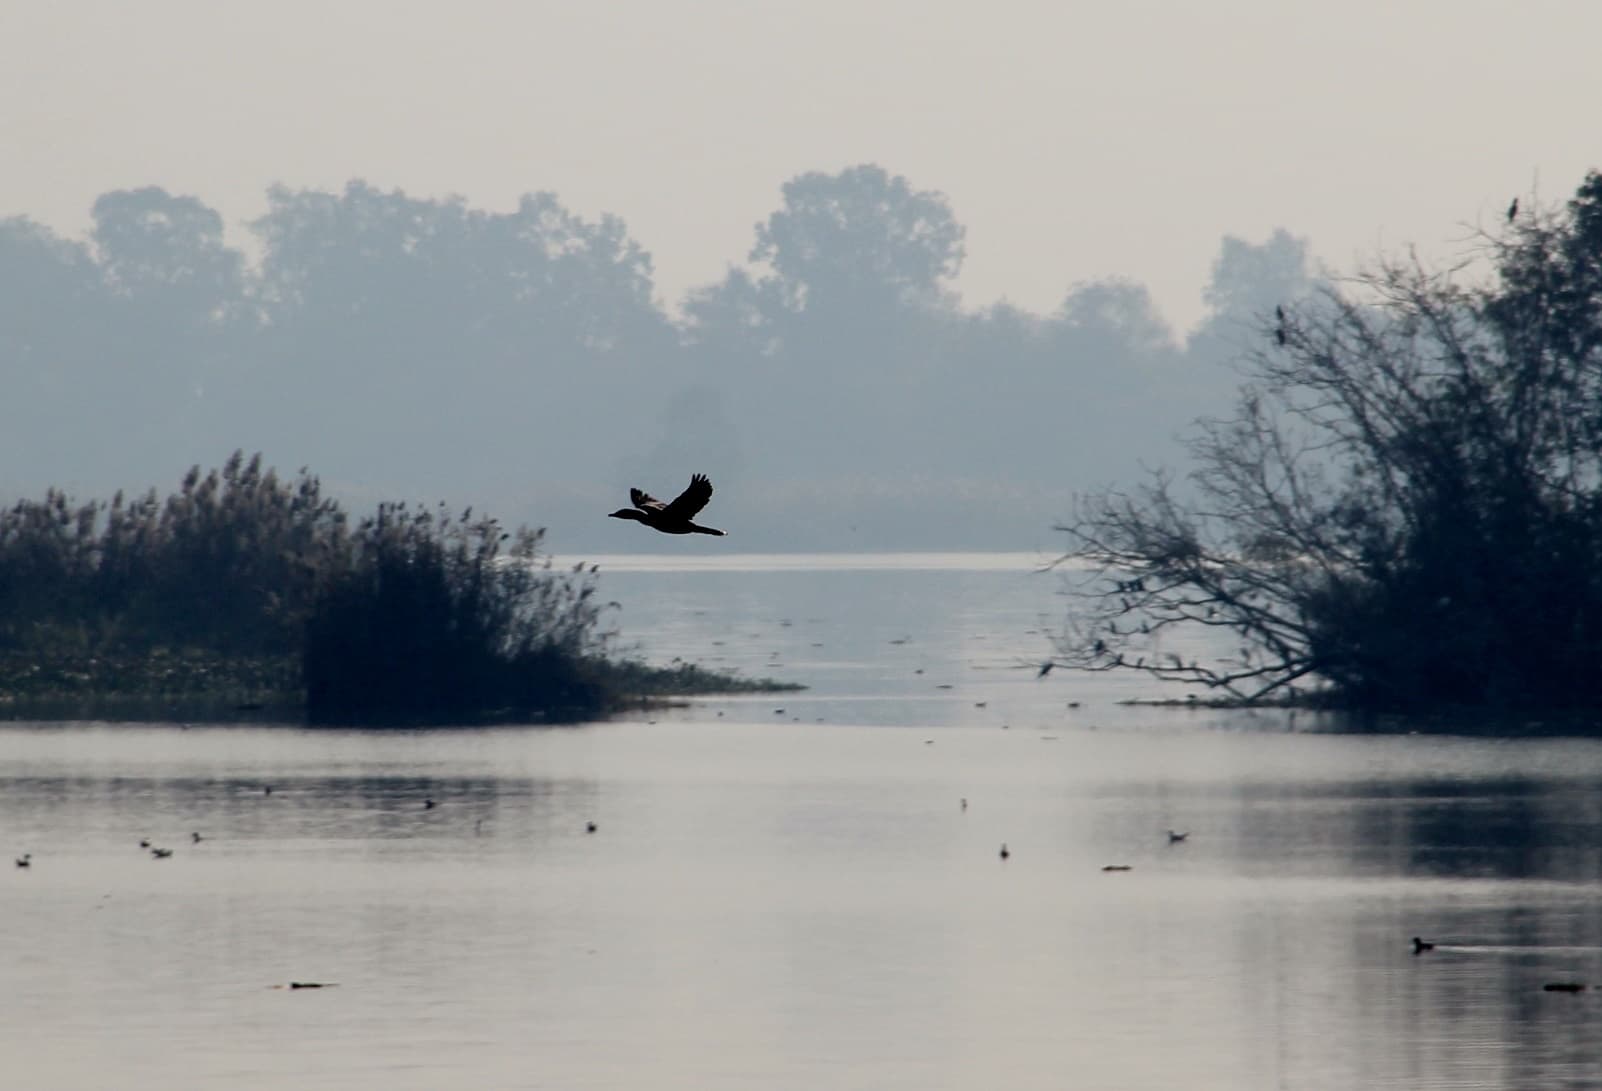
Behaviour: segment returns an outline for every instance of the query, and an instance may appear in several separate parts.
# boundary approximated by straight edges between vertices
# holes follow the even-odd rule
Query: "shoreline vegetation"
[[[1238,706],[1342,709],[1374,731],[1493,724],[1496,734],[1599,733],[1602,719],[1602,251],[1602,172],[1591,172],[1562,207],[1512,201],[1501,223],[1481,233],[1461,262],[1436,269],[1411,256],[1384,260],[1344,282],[1280,300],[1261,315],[1232,412],[1199,420],[1189,436],[1189,470],[1154,469],[1139,485],[1113,487],[1082,497],[1063,527],[1077,578],[1074,612],[1056,644],[1056,665],[1091,672],[1125,672],[1201,688]],[[1175,631],[1208,632],[1230,648],[1216,656],[1184,657],[1168,638]]]
[[[598,593],[595,565],[555,570],[536,530],[511,530],[475,513],[388,503],[354,522],[305,469],[288,481],[237,450],[220,470],[191,469],[176,493],[75,503],[56,489],[0,512],[0,718],[248,721],[372,727],[576,722],[692,696],[800,689],[796,684],[716,672],[688,664],[657,667],[614,653]]]

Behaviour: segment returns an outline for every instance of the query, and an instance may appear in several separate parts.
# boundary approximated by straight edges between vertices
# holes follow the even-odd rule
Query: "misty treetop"
[[[604,543],[608,498],[650,469],[716,469],[750,543],[840,547],[848,524],[862,527],[852,544],[1014,545],[1034,538],[1072,489],[1119,479],[1164,449],[1187,420],[1228,391],[1215,365],[1237,334],[1246,302],[1292,292],[1311,277],[1304,245],[1283,235],[1263,247],[1228,242],[1210,290],[1215,315],[1196,337],[1181,345],[1141,285],[1112,279],[1067,287],[1061,309],[1041,316],[1006,305],[964,310],[954,292],[966,235],[947,197],[874,165],[803,174],[783,183],[779,207],[753,230],[751,250],[720,281],[690,291],[679,310],[658,298],[650,255],[618,217],[581,218],[550,193],[531,193],[503,212],[351,182],[338,192],[272,187],[266,212],[232,240],[220,215],[197,198],[148,187],[103,194],[84,239],[67,239],[21,216],[0,221],[0,491],[21,496],[57,484],[108,491],[171,479],[192,463],[241,446],[296,464],[317,464],[342,496],[431,493],[471,498]],[[955,487],[975,496],[975,517],[954,528],[941,509]],[[815,496],[829,505],[797,521],[795,505]]]

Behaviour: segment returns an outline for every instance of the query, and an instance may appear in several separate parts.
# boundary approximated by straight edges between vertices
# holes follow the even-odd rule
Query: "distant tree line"
[[[764,687],[759,683],[684,669],[655,670],[609,656],[593,566],[553,571],[537,530],[506,530],[494,518],[388,503],[353,521],[306,471],[286,480],[238,452],[219,470],[190,470],[175,493],[76,503],[56,489],[0,512],[0,701],[85,698],[146,698],[152,710],[211,704],[299,706],[313,723],[398,724],[571,720],[596,717],[643,695]]]
[[[1555,711],[1602,729],[1602,228],[1602,174],[1591,173],[1561,209],[1510,206],[1505,223],[1486,233],[1467,267],[1438,271],[1413,260],[1388,261],[1344,286],[1298,301],[1268,302],[1234,412],[1208,420],[1193,435],[1194,468],[1182,493],[1172,473],[1156,473],[1145,486],[1105,491],[1088,497],[1071,523],[1069,559],[1088,567],[1078,619],[1058,648],[1064,662],[1090,670],[1134,670],[1258,701],[1311,692],[1339,707],[1413,713],[1490,710],[1510,729]],[[1190,659],[1176,649],[1175,632],[1193,625],[1228,635],[1239,650],[1221,661]]]
[[[267,212],[231,241],[220,215],[197,198],[150,187],[110,192],[96,200],[87,236],[68,239],[23,216],[0,220],[0,494],[30,495],[47,485],[141,489],[241,446],[296,465],[318,465],[340,496],[451,495],[486,502],[549,526],[595,527],[592,514],[660,468],[713,473],[724,496],[752,481],[742,542],[833,548],[917,544],[1027,546],[1072,490],[1123,478],[1229,390],[1219,368],[1264,300],[1304,297],[1316,282],[1304,244],[1281,232],[1259,246],[1226,238],[1208,292],[1209,319],[1182,344],[1139,284],[1115,279],[1065,286],[1061,307],[1041,316],[1005,304],[964,310],[952,289],[963,261],[965,232],[945,196],[871,165],[793,177],[742,260],[675,306],[659,298],[650,256],[617,217],[580,218],[549,193],[532,193],[504,212],[350,183],[341,191],[270,189]],[[951,521],[945,505],[961,494],[972,517]],[[795,517],[814,498],[828,516]],[[531,466],[547,484],[531,491]]]

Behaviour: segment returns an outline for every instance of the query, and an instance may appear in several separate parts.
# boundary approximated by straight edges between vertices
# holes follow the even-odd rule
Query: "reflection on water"
[[[1053,586],[1018,565],[869,570],[792,565],[786,571],[620,571],[603,576],[646,652],[659,659],[712,652],[812,684],[805,694],[710,702],[632,722],[564,729],[372,734],[269,729],[90,726],[0,730],[0,848],[35,859],[0,876],[1,1068],[18,1087],[1095,1088],[1585,1087],[1602,1084],[1595,1039],[1602,992],[1547,993],[1546,982],[1602,983],[1602,746],[1589,742],[1353,737],[1287,731],[1285,719],[1122,708],[1108,680],[1034,676]],[[273,989],[296,979],[338,983],[326,990]],[[175,850],[156,861],[139,839]],[[1413,956],[1414,934],[1439,945]]]

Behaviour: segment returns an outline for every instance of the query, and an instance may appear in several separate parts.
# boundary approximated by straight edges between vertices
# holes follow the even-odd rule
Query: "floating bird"
[[[598,831],[598,827],[597,823],[593,821],[586,822],[586,832],[592,834]]]
[[[1177,832],[1172,829],[1167,829],[1168,843],[1173,844],[1180,843],[1186,841],[1190,835],[1189,831],[1181,832]]]
[[[999,858],[1004,861],[1010,857],[1010,852],[1006,843],[1003,843],[1000,848],[999,853]]]
[[[338,983],[310,982],[303,982],[293,981],[289,983],[290,990],[307,989],[319,989],[323,988],[334,987]]]
[[[694,474],[687,488],[670,503],[665,503],[636,488],[630,488],[630,495],[634,508],[626,508],[610,513],[609,517],[638,521],[662,533],[675,534],[699,533],[717,536],[725,535],[724,531],[699,525],[691,519],[705,507],[713,493],[713,487],[706,475]]]
[[[1037,678],[1043,678],[1051,672],[1054,667],[1054,662],[1049,660],[1041,664],[1037,674]]]
[[[961,811],[965,812],[968,808],[968,800],[964,797],[960,799],[960,807]]]
[[[1275,329],[1275,336],[1277,344],[1282,347],[1287,344],[1287,335],[1283,326]]]
[[[1102,872],[1125,872],[1133,870],[1131,865],[1123,865],[1112,864],[1101,867]]]
[[[1584,983],[1566,981],[1562,982],[1551,982],[1543,984],[1543,991],[1552,992],[1559,992],[1576,993],[1584,991],[1587,987]]]
[[[435,801],[430,798],[425,798],[423,805],[424,810],[432,809],[437,805]]]
[[[152,855],[156,859],[165,859],[173,856],[173,850],[169,848],[155,847],[150,850]]]
[[[1275,313],[1277,319],[1280,324],[1284,323],[1286,318],[1286,314],[1282,305],[1276,304]]]
[[[147,849],[151,847],[151,841],[147,838],[141,838],[139,842],[139,847],[143,849]]]
[[[197,832],[192,832],[191,836],[192,838],[192,843],[198,843],[203,840],[202,836]]]
[[[1412,940],[1415,955],[1434,950],[1436,945],[1430,942],[1427,942],[1416,936]]]
[[[15,860],[16,867],[21,868],[29,868],[31,865],[31,853],[25,853]]]
[[[1508,223],[1512,223],[1515,219],[1517,215],[1519,204],[1519,200],[1516,196],[1510,203],[1506,212],[1506,219]]]

